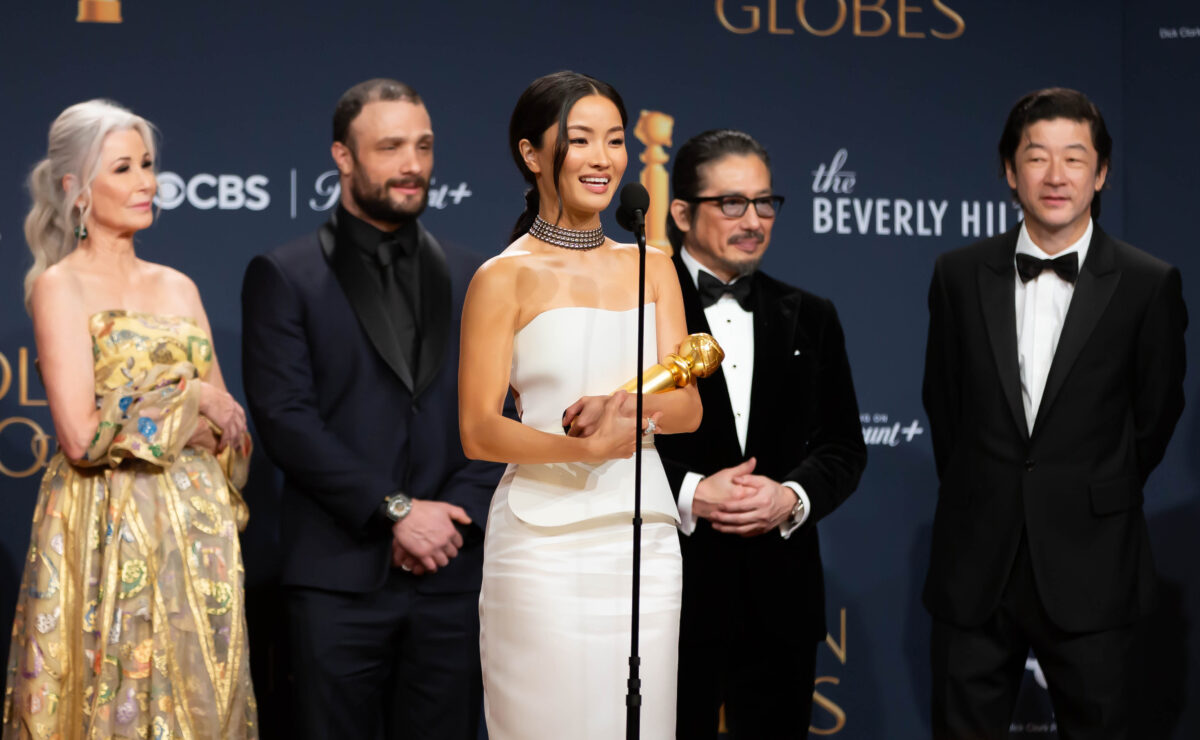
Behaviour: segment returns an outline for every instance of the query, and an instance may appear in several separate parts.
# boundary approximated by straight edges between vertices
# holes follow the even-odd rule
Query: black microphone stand
[[[628,694],[626,699],[627,709],[627,740],[638,740],[640,736],[640,712],[642,700],[640,689],[640,658],[639,654],[641,527],[642,441],[644,341],[646,262],[646,243],[644,219],[644,212],[640,209],[632,211],[632,230],[636,238],[639,250],[638,317],[637,338],[636,410],[635,471],[632,564],[631,650],[629,660]]]

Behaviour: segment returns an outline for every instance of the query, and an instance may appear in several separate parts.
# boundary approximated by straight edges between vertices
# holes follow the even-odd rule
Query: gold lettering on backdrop
[[[836,642],[831,634],[827,633],[826,642],[834,654],[843,665],[847,663],[846,646],[846,609],[843,607],[840,611],[840,642]]]
[[[724,0],[715,0],[715,8],[716,14],[720,22],[726,29],[735,34],[745,34],[752,33],[758,30],[760,26],[760,11],[758,7],[752,5],[742,6],[742,10],[748,12],[751,20],[749,27],[738,27],[733,25],[726,16],[724,8]]]
[[[930,31],[932,35],[940,39],[953,39],[962,36],[965,30],[965,21],[958,13],[946,6],[942,0],[932,0],[933,6],[944,15],[954,21],[955,25],[955,30],[948,33],[934,29]]]
[[[873,5],[866,3],[861,0],[854,0],[854,25],[853,32],[855,36],[868,37],[876,37],[885,35],[890,30],[892,23],[891,15],[883,8],[887,0],[879,0]],[[862,15],[865,10],[879,15],[882,19],[879,28],[872,30],[862,30]]]
[[[645,220],[647,244],[671,254],[672,250],[666,232],[666,223],[669,201],[669,175],[664,165],[670,158],[663,147],[672,146],[673,117],[663,112],[643,110],[635,127],[634,134],[646,146],[639,159],[646,165],[640,173],[640,182],[647,190],[650,196],[650,205]]]
[[[808,20],[805,9],[806,4],[806,0],[797,0],[796,5],[797,17],[801,24],[810,34],[821,37],[833,35],[841,29],[845,22],[847,14],[847,6],[845,0],[837,0],[838,10],[838,16],[836,21],[830,28],[819,30],[813,27]]]
[[[12,379],[12,370],[9,362],[4,354],[0,352],[0,399],[4,398],[10,388]]]
[[[924,8],[915,4],[916,0],[853,0],[852,10],[845,0],[795,0],[795,16],[807,34],[820,37],[834,35],[846,27],[847,16],[852,13],[854,18],[848,29],[857,37],[870,38],[882,37],[894,31],[898,37],[918,39],[930,36],[944,40],[959,38],[965,31],[965,22],[962,16],[947,5],[945,0],[929,0],[934,9],[955,25],[948,31],[931,28],[926,31],[910,28],[911,16],[923,14]],[[739,6],[743,14],[738,20],[749,22],[744,25],[735,25],[726,14],[726,0],[715,0],[714,8],[718,21],[728,32],[744,35],[762,31],[763,1]],[[795,35],[795,29],[788,26],[789,18],[780,18],[779,9],[780,0],[766,0],[766,32],[775,35]],[[816,28],[809,18],[809,11],[816,8],[817,22],[821,23],[833,6],[836,2],[837,18],[828,28]],[[877,25],[868,20],[865,29],[863,18],[871,13],[878,17]]]
[[[44,399],[30,399],[28,395],[29,361],[29,353],[27,348],[21,347],[18,354],[19,368],[18,378],[19,384],[19,404],[22,406],[46,406],[48,402]]]
[[[846,714],[841,707],[814,688],[813,697],[814,707],[820,707],[830,714],[835,721],[832,727],[817,727],[810,725],[809,732],[816,735],[832,735],[841,731],[846,723]],[[826,682],[837,686],[840,682],[838,678],[831,676],[817,677],[815,683],[817,687]]]
[[[113,23],[122,23],[120,0],[79,0],[76,22]]]
[[[779,35],[789,35],[794,34],[794,29],[788,28],[779,28],[777,21],[777,0],[769,0],[768,13],[768,29],[769,33]]]
[[[11,470],[0,461],[0,474],[15,478],[21,478],[33,475],[45,465],[48,459],[49,447],[49,438],[37,422],[31,419],[23,417],[11,417],[0,422],[0,433],[10,426],[20,424],[29,427],[33,432],[30,443],[30,448],[34,458],[33,464],[28,468],[21,470]]]
[[[898,33],[901,38],[925,38],[924,32],[907,32],[907,15],[910,13],[917,13],[922,12],[922,8],[915,6],[908,6],[905,0],[899,0],[897,13],[898,17]]]

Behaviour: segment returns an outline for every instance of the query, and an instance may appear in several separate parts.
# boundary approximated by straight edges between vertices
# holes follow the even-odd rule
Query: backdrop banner
[[[49,123],[67,105],[99,96],[116,100],[152,121],[161,132],[157,223],[138,238],[140,256],[181,269],[200,286],[229,390],[241,400],[239,288],[250,258],[320,226],[340,195],[329,150],[332,107],[345,88],[370,77],[391,76],[413,85],[426,101],[436,130],[436,163],[425,224],[438,238],[489,255],[499,252],[522,205],[523,184],[506,151],[507,122],[516,98],[533,78],[561,68],[586,72],[615,84],[630,110],[628,182],[640,178],[651,192],[650,241],[664,245],[663,218],[674,148],[703,129],[731,126],[749,131],[771,151],[775,191],[787,197],[763,270],[835,301],[844,326],[871,459],[857,494],[821,525],[831,632],[819,655],[812,733],[849,740],[901,740],[929,737],[929,617],[920,602],[938,486],[920,392],[927,321],[926,296],[935,255],[1013,226],[1021,217],[1000,174],[995,145],[1009,107],[1029,90],[1060,84],[1085,91],[1101,108],[1117,145],[1100,223],[1105,230],[1181,267],[1188,304],[1200,311],[1200,251],[1191,247],[1200,186],[1200,99],[1200,6],[1187,0],[1129,3],[1112,0],[650,0],[612,0],[602,3],[263,0],[251,3],[27,0],[6,6],[0,58],[0,138],[8,142],[0,172],[0,623],[11,622],[39,479],[56,446],[20,285],[31,260],[21,229],[29,204],[25,175],[44,154]],[[1200,415],[1194,371],[1186,383],[1190,402],[1165,459],[1147,486],[1145,503],[1163,597],[1144,629],[1138,738],[1200,737],[1199,547]],[[258,454],[246,493],[252,516],[243,541],[254,677],[265,737],[288,737],[287,664],[278,586],[279,474]],[[1031,655],[1011,735],[1022,739],[1058,736],[1041,672]]]

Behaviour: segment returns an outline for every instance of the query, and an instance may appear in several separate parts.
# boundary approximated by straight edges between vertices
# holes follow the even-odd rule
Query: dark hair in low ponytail
[[[520,151],[519,142],[527,138],[537,149],[542,146],[544,132],[557,122],[558,132],[554,153],[553,182],[557,185],[567,150],[567,115],[578,100],[589,95],[600,95],[612,101],[619,111],[623,127],[628,122],[626,110],[620,96],[612,86],[588,75],[569,71],[560,71],[536,79],[520,96],[510,119],[509,134],[509,148],[514,161],[529,187],[525,195],[526,206],[513,228],[510,243],[528,231],[539,211],[540,201],[535,175],[526,165]],[[559,197],[558,206],[561,215],[562,201]]]
[[[529,231],[540,209],[540,196],[536,186],[530,186],[526,191],[524,196],[526,207],[519,217],[513,228],[510,238],[510,243]]]

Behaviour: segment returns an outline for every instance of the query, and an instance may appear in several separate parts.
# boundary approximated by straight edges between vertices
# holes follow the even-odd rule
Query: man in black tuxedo
[[[332,154],[340,174],[341,200],[331,221],[315,233],[252,260],[243,283],[243,368],[247,399],[260,439],[284,477],[282,525],[283,571],[295,688],[295,734],[303,738],[476,738],[481,697],[477,604],[481,578],[482,534],[490,497],[502,471],[499,465],[468,461],[462,453],[457,422],[457,373],[460,316],[465,289],[481,259],[436,241],[416,219],[425,207],[433,158],[433,135],[429,115],[416,91],[394,80],[372,79],[344,93],[334,113]]]
[[[681,509],[683,572],[677,723],[679,739],[716,738],[721,704],[732,738],[806,738],[810,720],[817,645],[826,637],[823,579],[816,524],[854,492],[867,460],[842,330],[832,302],[778,281],[757,270],[783,199],[772,193],[768,154],[752,137],[738,130],[714,130],[697,135],[680,148],[675,160],[668,232],[682,289],[689,332],[711,332],[727,353],[719,371],[698,385],[706,414],[696,433],[659,438],[656,442]]]
[[[924,601],[933,616],[932,655],[934,738],[964,740],[1006,738],[1027,655],[1032,647],[1046,678],[1062,738],[1115,740],[1131,737],[1129,697],[1136,678],[1132,641],[1134,623],[1150,609],[1156,580],[1142,505],[1145,480],[1161,459],[1183,407],[1185,309],[1178,269],[1105,234],[1096,223],[1113,144],[1098,109],[1082,93],[1054,87],[1024,96],[1010,113],[998,147],[1004,174],[1024,213],[1023,223],[1006,233],[938,257],[929,296],[930,321],[923,393],[940,481]]]

